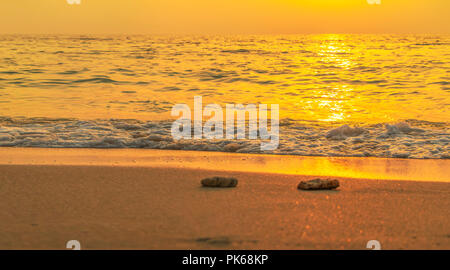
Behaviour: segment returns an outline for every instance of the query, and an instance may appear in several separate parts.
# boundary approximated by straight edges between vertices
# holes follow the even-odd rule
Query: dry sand
[[[74,239],[80,241],[82,249],[365,249],[368,240],[378,240],[384,249],[450,249],[450,187],[447,160],[434,161],[420,160],[415,161],[370,159],[338,159],[251,155],[237,155],[217,153],[144,150],[44,149],[1,148],[0,153],[0,249],[65,249],[66,241]],[[298,168],[309,167],[306,174],[319,167],[317,163],[328,166],[325,174],[338,175],[342,186],[336,191],[301,191],[296,188],[299,181],[312,177],[297,173],[290,167],[297,164]],[[201,188],[200,181],[203,177],[217,176],[234,176],[240,180],[237,188],[223,189]],[[362,169],[355,172],[356,177],[361,173],[384,180],[342,178],[339,172],[345,171],[346,175],[358,166]],[[425,181],[405,181],[405,177],[415,179],[422,174]],[[281,166],[277,162],[286,164],[286,174],[280,174]],[[412,167],[395,168],[406,162]],[[338,172],[331,170],[340,163]],[[391,170],[382,169],[385,162]],[[431,164],[443,170],[438,172]],[[398,180],[388,180],[389,175]],[[260,173],[253,172],[259,166]]]

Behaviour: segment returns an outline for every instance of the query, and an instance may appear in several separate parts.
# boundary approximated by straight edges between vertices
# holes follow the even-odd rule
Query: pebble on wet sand
[[[235,178],[219,177],[213,177],[211,178],[206,178],[202,180],[201,181],[202,186],[205,187],[217,187],[221,188],[236,187],[238,182],[239,181]]]
[[[298,185],[298,189],[307,190],[328,190],[335,189],[340,186],[339,185],[339,180],[321,179],[317,178],[312,180],[306,181],[301,181]]]

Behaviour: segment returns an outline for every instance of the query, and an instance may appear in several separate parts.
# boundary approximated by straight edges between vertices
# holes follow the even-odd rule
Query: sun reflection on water
[[[280,104],[280,118],[331,124],[354,123],[376,123],[408,119],[417,119],[431,121],[449,121],[448,64],[450,60],[448,52],[449,37],[368,35],[353,35],[332,34],[326,35],[260,36],[220,36],[202,37],[198,36],[170,37],[147,36],[133,37],[93,37],[88,39],[73,37],[12,37],[0,39],[0,56],[10,60],[4,63],[0,85],[0,116],[52,117],[72,117],[84,119],[111,118],[130,118],[146,120],[170,119],[170,108],[177,103],[193,104],[193,96],[202,95],[205,104],[216,103],[222,106],[226,104]]]

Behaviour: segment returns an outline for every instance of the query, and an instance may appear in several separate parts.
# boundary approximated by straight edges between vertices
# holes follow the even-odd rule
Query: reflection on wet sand
[[[166,167],[196,169],[226,171],[271,173],[307,175],[374,179],[387,180],[406,180],[440,182],[450,182],[450,160],[428,160],[381,158],[331,157],[319,157],[260,155],[191,151],[182,151],[139,149],[53,149],[28,148],[0,148],[0,164],[35,165],[84,165],[109,166],[158,167]]]

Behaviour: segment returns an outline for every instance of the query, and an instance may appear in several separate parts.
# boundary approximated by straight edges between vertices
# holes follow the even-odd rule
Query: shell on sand
[[[207,187],[221,187],[219,188],[226,187],[236,187],[238,182],[239,181],[235,178],[219,177],[214,177],[210,178],[206,178],[202,180],[201,181],[202,186]]]
[[[301,181],[298,185],[298,189],[307,190],[328,190],[335,189],[340,186],[339,185],[339,180],[321,179],[317,178],[312,180],[306,181]]]

